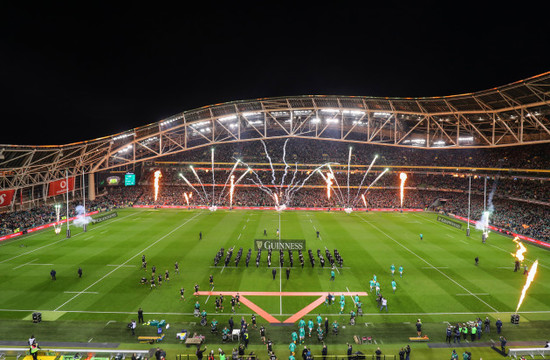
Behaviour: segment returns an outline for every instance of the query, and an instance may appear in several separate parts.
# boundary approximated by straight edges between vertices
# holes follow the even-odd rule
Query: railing
[[[508,356],[516,358],[519,356],[530,356],[531,358],[535,358],[535,356],[541,356],[543,359],[546,356],[550,355],[550,348],[509,348]]]
[[[395,360],[397,356],[395,355],[381,354],[378,358],[376,354],[359,354],[355,353],[351,355],[329,355],[313,354],[313,358],[319,360],[378,360],[376,359],[385,360]],[[197,360],[197,356],[194,354],[176,354],[176,360]],[[258,360],[260,359],[257,354],[252,353],[248,355],[239,355],[238,360]],[[227,359],[231,359],[231,353],[227,353],[226,356]],[[262,356],[265,360],[269,360],[269,355]],[[214,359],[219,360],[219,355],[214,355]],[[202,359],[207,358],[205,354]]]
[[[128,356],[131,357],[134,353],[137,356],[148,357],[149,350],[128,350],[106,349],[58,349],[49,348],[45,349],[40,349],[39,352],[44,353],[53,353],[57,355],[74,354],[86,355],[85,358],[89,354],[100,354],[106,356],[108,355],[110,359],[115,358],[120,359],[124,359]],[[7,357],[16,357],[18,360],[21,356],[25,356],[29,354],[29,347],[0,347],[0,359]]]

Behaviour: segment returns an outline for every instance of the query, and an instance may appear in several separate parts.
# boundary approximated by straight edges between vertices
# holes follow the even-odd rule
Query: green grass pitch
[[[164,319],[171,325],[163,344],[171,354],[192,352],[174,338],[181,328],[207,335],[207,344],[219,343],[219,336],[211,335],[208,328],[201,328],[192,314],[195,300],[224,326],[231,315],[238,324],[242,315],[249,322],[252,311],[242,304],[232,315],[227,296],[223,313],[215,313],[214,295],[194,297],[193,286],[198,282],[201,291],[210,290],[209,275],[214,275],[214,291],[286,292],[370,292],[361,298],[364,313],[355,326],[346,325],[353,305],[351,298],[347,298],[344,314],[340,316],[338,304],[327,306],[323,303],[306,316],[306,320],[319,314],[346,326],[338,336],[329,336],[326,340],[332,354],[345,354],[346,342],[352,342],[353,335],[372,336],[378,343],[371,345],[358,345],[354,348],[370,355],[378,345],[386,354],[394,354],[416,334],[414,324],[419,317],[432,343],[444,343],[446,323],[464,322],[489,316],[493,325],[493,333],[483,335],[482,341],[499,338],[494,333],[494,322],[501,317],[508,341],[545,341],[550,327],[550,252],[527,244],[526,264],[530,266],[535,259],[539,260],[538,273],[520,309],[520,325],[510,325],[510,314],[515,311],[526,277],[522,272],[513,272],[515,245],[510,238],[492,232],[486,244],[481,243],[481,234],[473,228],[470,238],[463,231],[436,221],[437,215],[430,213],[355,213],[325,212],[223,211],[151,209],[121,209],[116,218],[89,226],[87,233],[75,227],[69,239],[48,230],[0,244],[0,340],[24,341],[32,332],[42,341],[113,342],[127,348],[141,348],[124,325],[136,316],[139,306],[144,310],[145,320]],[[301,268],[296,251],[289,281],[279,267],[274,281],[263,251],[260,266],[255,266],[254,238],[262,239],[264,228],[273,239],[279,227],[282,239],[304,239],[313,252],[338,249],[345,262],[331,282],[328,266],[321,270],[318,260],[312,269],[305,251],[305,267]],[[282,322],[315,300],[315,296],[246,296],[254,303]],[[268,336],[274,340],[278,357],[285,360],[291,331],[298,326],[269,325],[258,315],[258,324],[266,324]],[[243,247],[243,258],[236,269],[233,261],[225,268],[222,260],[213,268],[213,257],[222,246],[226,249],[235,246],[232,261],[239,248]],[[415,358],[440,358],[450,356],[450,349],[431,349],[427,343],[412,343]],[[159,273],[170,272],[170,281],[155,289],[139,283],[142,275],[149,279],[153,264]],[[369,291],[369,279],[377,274],[383,294],[388,300],[388,312],[379,310],[373,293]],[[255,330],[251,334],[251,348],[266,359],[265,350]],[[486,359],[498,358],[498,354],[488,348],[471,347],[471,352]],[[392,292],[390,267],[405,267],[402,279],[396,272],[397,292]],[[44,321],[38,325],[30,321],[32,311],[42,311]],[[138,326],[137,335],[153,335],[156,329],[149,326]],[[253,249],[251,262],[247,269],[244,259],[249,248]],[[320,352],[318,342],[308,338],[307,345]],[[147,271],[141,270],[141,257],[145,253],[147,260]],[[50,269],[57,270],[57,281],[50,280]],[[273,265],[278,267],[278,251],[273,253]],[[179,289],[185,287],[185,301],[180,300]],[[175,275],[174,264],[177,260],[181,272]],[[82,279],[76,274],[79,265],[83,270]],[[233,345],[221,345],[229,353]],[[289,258],[285,251],[285,268]],[[479,256],[479,266],[473,261]]]

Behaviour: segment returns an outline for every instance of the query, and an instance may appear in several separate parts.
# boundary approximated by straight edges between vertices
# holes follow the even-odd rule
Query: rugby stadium
[[[55,145],[0,144],[0,357],[29,356],[29,338],[32,334],[40,346],[38,358],[150,358],[158,351],[168,358],[197,360],[197,347],[214,358],[269,359],[308,356],[326,359],[402,359],[448,359],[451,349],[483,359],[549,355],[550,305],[550,73],[546,73],[474,93],[424,98],[404,98],[316,95],[239,100],[180,112],[163,120],[101,138]]]

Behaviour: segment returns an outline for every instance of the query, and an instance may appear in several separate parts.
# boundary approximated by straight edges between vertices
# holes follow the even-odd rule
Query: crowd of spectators
[[[57,221],[57,212],[53,203],[33,207],[30,209],[5,212],[0,214],[0,236],[11,234],[15,232],[23,231],[46,224],[52,223]],[[122,206],[122,201],[117,206],[117,202],[112,200],[110,196],[98,198],[94,201],[86,201],[86,212],[92,212],[98,210],[105,210],[114,208],[118,206]],[[69,202],[69,217],[77,216],[76,207],[84,203],[80,200],[74,200]],[[59,215],[60,220],[65,219],[67,214],[66,205],[65,203],[60,202]]]
[[[301,139],[274,139],[265,141],[266,148],[260,141],[224,144],[217,145],[215,149],[215,162],[234,162],[237,158],[249,163],[260,159],[265,163],[268,154],[274,162],[283,162],[283,150],[286,141],[285,157],[286,161],[293,164],[296,160],[300,163],[318,163],[331,162],[347,164],[349,155],[349,148],[352,147],[352,163],[357,164],[369,164],[375,155],[378,155],[377,163],[388,166],[410,165],[421,166],[431,166],[489,168],[550,169],[550,144],[527,145],[496,148],[434,148],[430,149],[355,143],[351,145],[349,143],[299,138]],[[164,158],[169,161],[209,161],[211,157],[211,147],[205,147]]]
[[[433,150],[354,144],[352,150],[351,165],[364,165],[363,169],[351,166],[349,174],[346,166],[350,155],[349,144],[344,143],[303,139],[279,140],[266,141],[266,147],[260,142],[222,144],[215,149],[215,171],[212,177],[210,148],[202,148],[171,156],[172,163],[150,163],[143,165],[137,186],[106,186],[104,195],[87,204],[88,210],[139,205],[229,205],[230,174],[234,175],[234,181],[241,180],[235,187],[232,206],[275,206],[273,194],[277,194],[279,203],[291,207],[322,207],[326,208],[365,207],[361,195],[369,185],[373,185],[365,197],[368,208],[413,208],[438,210],[466,217],[468,213],[468,199],[469,179],[467,175],[447,169],[433,169],[432,166],[441,166],[534,169],[550,169],[550,144],[545,144],[494,149],[444,149]],[[526,172],[519,175],[512,171],[505,170],[484,175],[480,172],[471,178],[471,219],[477,220],[489,204],[494,208],[489,221],[493,226],[550,242],[550,182],[542,173],[534,177]],[[26,229],[56,221],[56,214],[52,205],[44,205],[27,210],[0,213],[0,235],[6,235],[18,229]],[[405,185],[405,196],[402,205],[399,190],[401,169],[392,169],[373,184],[385,167],[413,165],[419,168],[405,170],[408,175]],[[153,173],[160,168],[162,173],[156,202],[153,186]],[[326,180],[331,170],[334,177],[330,200],[327,195]],[[378,155],[375,165],[365,178],[366,165],[370,164],[375,154]],[[75,200],[70,207],[71,217],[79,201]],[[249,164],[254,164],[251,171],[241,178]],[[231,172],[236,159],[242,160],[240,164]],[[331,168],[325,165],[316,173],[315,168],[331,162]],[[194,168],[188,166],[195,161]],[[447,201],[436,202],[439,198]],[[216,185],[212,192],[213,181]]]

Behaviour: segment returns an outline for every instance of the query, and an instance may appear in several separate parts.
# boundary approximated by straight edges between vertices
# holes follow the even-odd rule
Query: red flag
[[[0,191],[0,207],[7,206],[9,206],[11,203],[12,202],[15,191],[15,190],[11,189],[13,190],[4,190]]]
[[[74,177],[70,177],[67,179],[62,179],[50,182],[48,192],[48,196],[53,196],[68,193],[66,192],[71,191],[74,189],[75,179]]]

